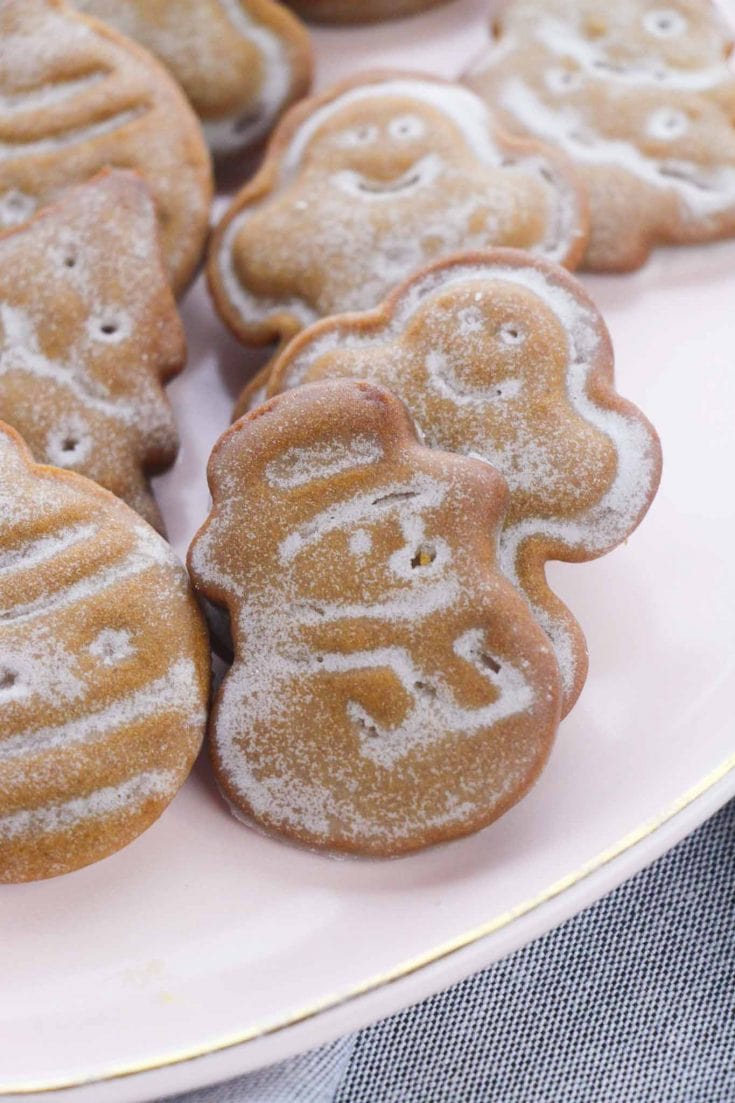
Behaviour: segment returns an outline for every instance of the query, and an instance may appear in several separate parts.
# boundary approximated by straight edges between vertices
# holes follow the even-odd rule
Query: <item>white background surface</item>
[[[650,515],[625,547],[592,565],[551,567],[550,576],[587,633],[591,657],[589,681],[578,706],[564,723],[549,767],[532,794],[495,826],[461,843],[391,863],[336,861],[299,851],[251,833],[230,817],[202,763],[163,819],[131,847],[103,863],[56,881],[0,889],[0,1094],[90,1078],[220,1044],[230,1036],[275,1022],[366,982],[535,896],[658,813],[732,753],[735,682],[735,497],[734,364],[735,241],[707,248],[658,252],[642,272],[624,278],[583,277],[613,332],[619,389],[639,404],[659,428],[664,448],[664,479]],[[56,1096],[101,1101],[152,1098],[273,1061],[414,1001],[533,937],[646,863],[735,791],[733,773],[681,817],[576,888],[449,960],[299,1027],[205,1060]],[[199,284],[183,310],[190,338],[190,366],[170,388],[184,441],[179,461],[158,487],[172,538],[181,554],[207,510],[205,465],[211,446],[228,423],[233,398],[256,360],[225,335]],[[371,65],[398,65],[454,75],[479,51],[485,34],[486,0],[460,0],[415,20],[363,30],[316,32],[319,84]]]

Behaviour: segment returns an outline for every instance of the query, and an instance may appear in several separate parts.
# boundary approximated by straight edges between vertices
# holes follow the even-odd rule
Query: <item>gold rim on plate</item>
[[[531,898],[429,951],[409,959],[392,969],[376,975],[344,992],[328,996],[279,1020],[252,1026],[205,1045],[136,1064],[113,1069],[108,1072],[72,1080],[40,1082],[11,1087],[0,1085],[0,1096],[18,1096],[60,1092],[114,1081],[193,1061],[273,1035],[308,1021],[394,983],[448,958],[507,927],[575,886],[656,832],[735,770],[735,753],[671,803],[662,813],[647,820],[573,872],[561,878]]]

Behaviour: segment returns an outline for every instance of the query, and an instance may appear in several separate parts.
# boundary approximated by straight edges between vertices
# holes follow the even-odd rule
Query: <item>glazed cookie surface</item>
[[[641,265],[656,244],[702,242],[735,234],[735,72],[728,59],[732,36],[710,0],[620,0],[612,5],[601,0],[512,0],[494,22],[492,46],[465,76],[466,83],[482,96],[508,130],[550,142],[572,158],[590,197],[591,237],[584,265],[599,270],[629,270]]]
[[[134,174],[114,169],[65,192],[58,203],[48,207],[15,230],[0,236],[0,419],[19,431],[38,461],[75,470],[91,478],[122,498],[160,530],[164,526],[146,476],[171,464],[178,450],[178,433],[162,383],[182,368],[186,354],[184,333],[162,263],[155,209],[146,184]]]
[[[496,131],[481,100],[462,86],[419,74],[375,73],[355,78],[291,109],[274,133],[262,169],[237,197],[213,236],[208,261],[208,278],[216,306],[229,327],[244,343],[263,344],[283,339],[322,316],[375,306],[389,290],[422,264],[460,248],[511,244],[574,266],[586,244],[586,207],[567,161],[538,145],[520,143]]]
[[[413,15],[447,2],[447,0],[289,0],[289,5],[307,20],[334,24],[349,23],[353,24],[374,22]]]
[[[604,322],[579,282],[562,269],[509,249],[461,255],[419,273],[373,312],[325,320],[298,335],[275,364],[265,396],[305,383],[349,376],[385,385],[403,399],[430,446],[482,458],[498,469],[507,481],[511,496],[500,538],[499,563],[505,575],[521,590],[554,645],[564,688],[563,712],[568,712],[583,686],[587,668],[586,643],[576,620],[548,586],[544,573],[547,560],[583,561],[597,557],[626,539],[639,523],[656,493],[662,458],[656,432],[640,411],[614,390],[612,347]]]
[[[104,167],[135,168],[147,181],[156,202],[167,269],[174,289],[180,293],[194,275],[206,238],[212,188],[210,159],[197,118],[174,80],[148,52],[110,28],[76,12],[62,0],[3,0],[0,11],[0,228],[16,225],[59,196],[68,186],[86,181]]]
[[[209,144],[215,154],[227,154],[253,144],[265,136],[287,105],[307,93],[311,74],[311,55],[307,32],[295,16],[274,0],[91,0],[76,0],[77,7],[107,22],[138,41],[163,61],[183,88],[202,121]]]
[[[560,693],[557,667],[549,644],[523,600],[496,565],[497,532],[506,504],[505,482],[488,464],[423,448],[403,404],[384,388],[344,380],[305,387],[273,399],[230,429],[214,449],[209,470],[214,509],[189,550],[194,586],[230,612],[236,656],[217,697],[209,728],[217,779],[235,814],[305,846],[390,857],[469,833],[497,818],[527,791],[546,760],[558,722]]]
[[[188,775],[204,732],[209,686],[209,651],[206,633],[185,572],[163,540],[120,500],[77,474],[35,465],[17,433],[0,427],[0,882],[26,881],[59,875],[101,859],[129,843],[161,814]]]

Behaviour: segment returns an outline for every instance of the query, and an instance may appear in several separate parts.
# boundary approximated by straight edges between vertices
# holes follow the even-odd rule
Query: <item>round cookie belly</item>
[[[0,659],[0,883],[52,877],[106,857],[139,835],[162,813],[187,776],[202,741],[209,687],[209,654],[205,628],[184,573],[161,538],[112,495],[76,475],[31,465],[18,437],[4,428],[0,429]]]
[[[527,791],[547,760],[556,726],[557,669],[544,635],[537,629],[512,644],[523,652],[522,671],[500,651],[491,612],[476,611],[472,629],[466,622],[448,628],[444,664],[460,666],[451,644],[492,640],[486,661],[505,668],[512,685],[503,692],[489,686],[478,663],[475,684],[467,686],[465,699],[458,704],[447,686],[443,662],[422,655],[416,640],[369,647],[355,653],[323,655],[322,670],[289,683],[271,684],[273,712],[244,709],[239,680],[226,685],[212,715],[211,755],[218,782],[237,815],[266,831],[312,848],[363,856],[393,857],[473,833],[499,817]],[[275,701],[288,697],[308,700],[308,706],[284,719]],[[513,713],[507,699],[515,692],[524,714]],[[516,612],[522,619],[527,610],[519,599]]]

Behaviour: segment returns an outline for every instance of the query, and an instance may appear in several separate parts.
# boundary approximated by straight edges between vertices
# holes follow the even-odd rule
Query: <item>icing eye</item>
[[[362,124],[341,133],[338,138],[339,144],[346,148],[354,148],[369,145],[375,142],[378,137],[378,129],[375,125],[369,124]]]
[[[65,425],[61,425],[48,436],[46,443],[46,454],[49,462],[60,467],[68,467],[81,462],[87,457],[93,444],[85,430],[85,426],[80,419],[74,418]]]
[[[17,189],[11,189],[0,196],[0,226],[13,226],[23,222],[33,214],[36,208],[36,200],[31,196]]]
[[[561,93],[573,91],[579,88],[582,84],[582,78],[580,73],[567,69],[561,69],[555,68],[547,71],[545,75],[546,84],[550,91],[557,93]]]
[[[689,124],[688,116],[682,111],[672,108],[660,108],[650,114],[646,122],[646,131],[652,138],[660,140],[672,140],[682,135],[687,131]]]
[[[103,629],[95,638],[89,646],[89,652],[105,666],[111,666],[131,656],[134,651],[131,641],[131,634],[125,630]]]
[[[683,33],[687,28],[687,20],[675,9],[662,8],[652,10],[646,13],[643,18],[643,25],[647,32],[655,36],[663,38],[674,37]]]
[[[500,342],[509,347],[521,345],[524,341],[526,336],[525,330],[518,323],[510,322],[502,325],[499,329],[497,335]]]
[[[419,138],[423,136],[426,128],[422,120],[416,116],[412,115],[405,115],[394,118],[388,125],[388,132],[390,137],[397,140],[411,140]]]

